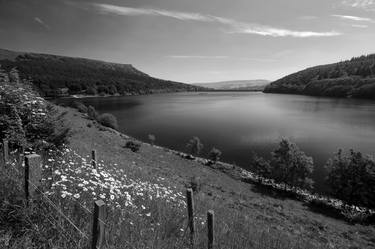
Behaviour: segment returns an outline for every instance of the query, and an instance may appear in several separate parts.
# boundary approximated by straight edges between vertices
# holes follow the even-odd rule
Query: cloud
[[[258,24],[241,22],[236,20],[210,15],[206,15],[198,13],[179,12],[160,9],[142,8],[135,8],[99,3],[94,3],[90,5],[97,11],[103,14],[110,14],[122,16],[158,16],[167,17],[184,21],[193,21],[211,23],[217,23],[229,27],[229,31],[226,33],[252,34],[275,37],[296,37],[300,38],[315,37],[325,37],[342,35],[341,33],[333,31],[329,32],[298,31],[271,27]]]
[[[375,10],[375,0],[344,0],[342,3],[343,5],[355,8],[359,8],[367,10]]]
[[[226,59],[230,57],[226,56],[210,56],[194,55],[170,55],[165,57],[168,57],[166,58],[181,59]]]
[[[49,25],[48,25],[38,17],[34,17],[34,21],[41,25],[43,27],[48,30],[50,30],[50,29]]]
[[[349,20],[361,22],[370,22],[374,23],[375,22],[374,20],[370,18],[354,16],[346,15],[332,15],[333,17],[337,17],[337,18]]]
[[[357,24],[353,24],[350,26],[357,28],[368,28],[368,25]]]

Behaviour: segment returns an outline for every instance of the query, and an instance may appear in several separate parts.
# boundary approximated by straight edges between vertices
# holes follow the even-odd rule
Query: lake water
[[[308,155],[313,157],[315,164],[314,178],[316,189],[320,191],[325,189],[323,181],[326,174],[324,164],[340,148],[347,150],[352,148],[367,154],[374,154],[375,148],[375,101],[346,99],[322,98],[294,95],[268,94],[249,92],[218,92],[214,93],[181,93],[140,96],[97,98],[86,98],[81,100],[84,104],[93,106],[101,113],[106,112],[114,114],[118,119],[120,130],[125,133],[146,142],[148,134],[154,134],[156,138],[156,144],[182,151],[186,151],[186,143],[192,136],[199,136],[205,147],[202,154],[206,155],[213,146],[223,151],[222,160],[246,168],[252,151],[270,159],[270,152],[275,148],[282,137],[286,137],[295,142]],[[70,100],[59,100],[65,103]]]

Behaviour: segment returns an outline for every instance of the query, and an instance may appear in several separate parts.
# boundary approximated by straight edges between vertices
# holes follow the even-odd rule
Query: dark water
[[[373,154],[375,150],[375,101],[308,97],[304,96],[254,93],[248,92],[235,93],[230,92],[219,93],[186,93],[123,97],[97,98],[88,98],[80,100],[85,104],[94,106],[100,113],[107,112],[114,114],[118,119],[121,131],[142,140],[147,141],[147,134],[154,134],[156,138],[156,144],[183,151],[188,140],[193,136],[198,136],[206,147],[203,152],[204,156],[212,146],[217,147],[223,152],[222,160],[230,163],[234,163],[246,168],[252,151],[269,158],[270,154],[282,137],[286,137],[297,143],[301,149],[314,158],[315,166],[314,178],[317,190],[324,190],[323,180],[325,175],[324,164],[339,148],[346,149],[354,149],[369,154]],[[65,102],[70,100],[59,100]]]

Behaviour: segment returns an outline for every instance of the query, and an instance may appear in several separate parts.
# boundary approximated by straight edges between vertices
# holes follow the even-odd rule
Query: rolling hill
[[[263,92],[267,93],[279,93],[300,94],[316,96],[344,97],[351,98],[362,98],[375,99],[375,54],[357,57],[356,57],[349,60],[331,64],[318,66],[306,69],[282,78],[268,85]]]
[[[144,94],[160,92],[195,91],[202,89],[201,87],[170,81],[154,78],[136,69],[130,64],[124,64],[112,63],[82,58],[75,58],[63,56],[44,54],[17,52],[8,50],[0,49],[0,64],[3,69],[8,71],[13,68],[17,68],[22,78],[30,78],[44,96],[48,96],[52,97],[75,94],[85,94],[92,95],[96,94],[105,95],[111,95],[118,94],[122,95],[135,94]]]
[[[266,80],[261,79],[257,80],[247,80],[227,81],[216,82],[206,83],[199,83],[193,84],[199,86],[213,89],[218,90],[243,90],[243,91],[247,90],[254,91],[262,91],[266,85],[270,83],[270,81]]]

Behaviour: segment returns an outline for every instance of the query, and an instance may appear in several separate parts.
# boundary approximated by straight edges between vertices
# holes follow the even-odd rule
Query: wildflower
[[[74,194],[73,197],[77,199],[81,196],[77,193],[78,194]]]

